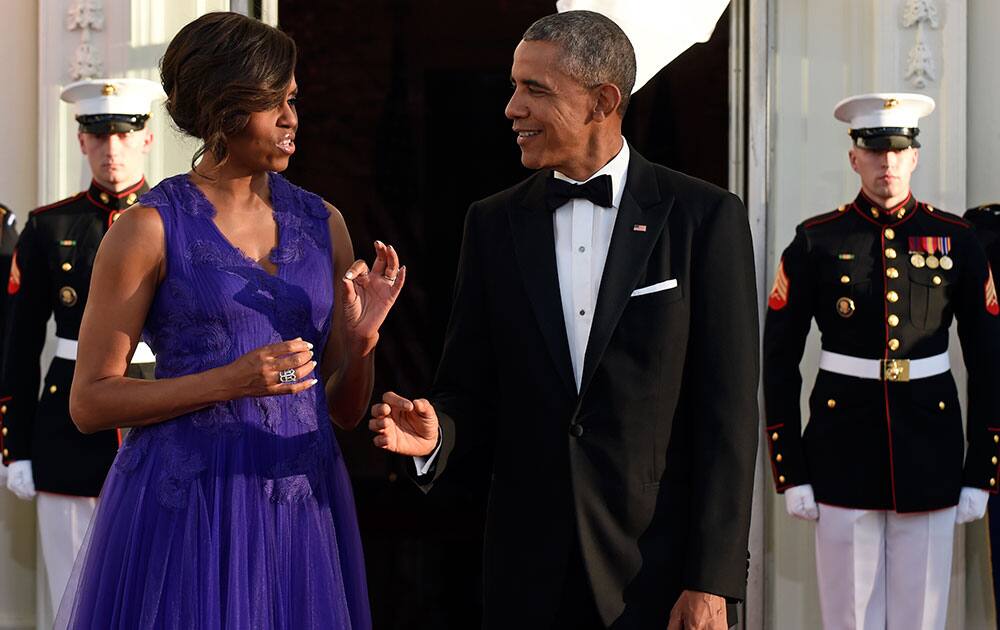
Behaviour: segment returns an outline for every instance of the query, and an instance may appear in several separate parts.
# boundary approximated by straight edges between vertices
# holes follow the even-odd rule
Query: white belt
[[[56,337],[57,342],[55,352],[55,356],[62,359],[75,361],[77,357],[78,341]],[[144,342],[140,341],[137,345],[136,349],[131,360],[131,364],[136,364],[151,363],[155,362],[155,357],[150,347]]]
[[[944,373],[951,369],[948,352],[930,357],[918,359],[900,359],[884,360],[859,358],[822,350],[819,368],[837,374],[867,379],[897,381],[906,381],[924,378]]]

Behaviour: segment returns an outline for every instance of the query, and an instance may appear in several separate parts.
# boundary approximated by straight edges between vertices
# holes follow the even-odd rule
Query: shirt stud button
[[[570,434],[575,437],[580,437],[584,434],[584,429],[582,424],[573,424],[570,428]]]

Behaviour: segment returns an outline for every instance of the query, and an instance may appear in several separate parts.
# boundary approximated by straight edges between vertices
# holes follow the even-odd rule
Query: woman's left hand
[[[344,289],[344,319],[348,336],[349,346],[359,348],[361,356],[365,356],[373,350],[379,338],[379,329],[396,300],[405,282],[406,268],[400,267],[397,253],[392,246],[388,246],[379,241],[375,241],[376,258],[370,271],[364,260],[356,260],[347,271],[342,281]]]

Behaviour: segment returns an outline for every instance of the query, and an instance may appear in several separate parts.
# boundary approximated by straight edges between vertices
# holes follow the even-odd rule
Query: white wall
[[[967,199],[970,206],[993,202],[1000,202],[1000,166],[997,156],[1000,145],[1000,53],[1000,38],[996,35],[1000,27],[1000,3],[995,0],[968,0],[969,25],[968,34],[968,111],[967,126],[969,139],[967,167]]]

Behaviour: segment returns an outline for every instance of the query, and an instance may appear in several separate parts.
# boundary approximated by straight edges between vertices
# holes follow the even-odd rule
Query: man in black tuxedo
[[[540,171],[512,188],[473,204],[468,212],[451,319],[432,397],[411,401],[389,391],[371,410],[375,446],[415,458],[417,481],[427,489],[453,459],[483,447],[494,451],[494,466],[484,550],[484,628],[726,628],[726,604],[745,597],[747,549],[758,420],[758,311],[751,241],[746,213],[738,198],[711,185],[646,161],[622,139],[621,124],[635,76],[635,56],[626,35],[610,20],[593,12],[574,11],[545,17],[530,27],[515,51],[511,78],[514,92],[507,106],[525,166]]]

